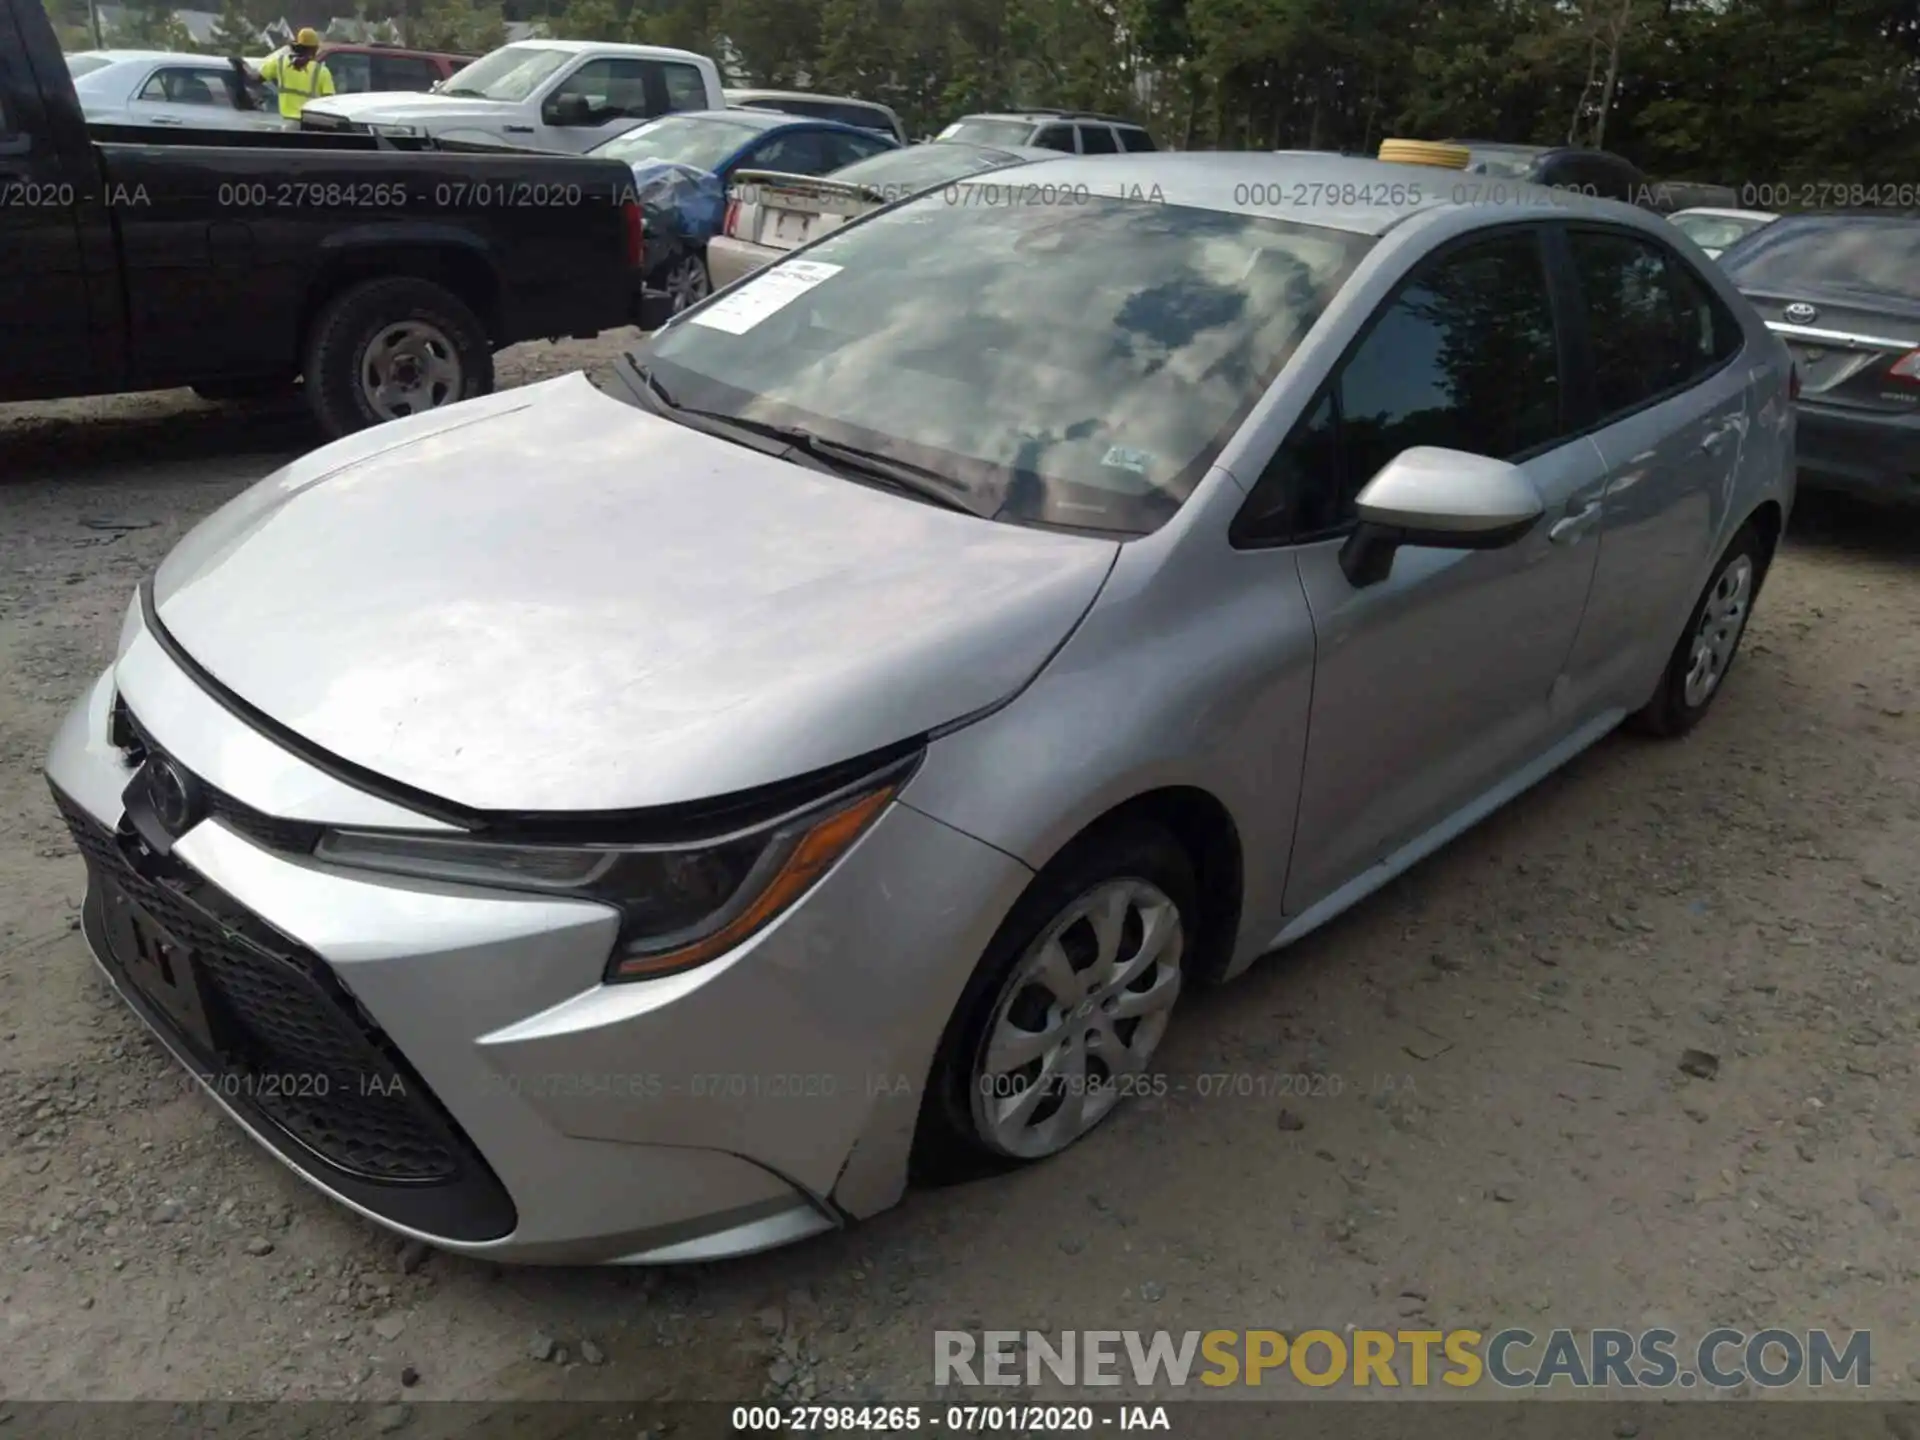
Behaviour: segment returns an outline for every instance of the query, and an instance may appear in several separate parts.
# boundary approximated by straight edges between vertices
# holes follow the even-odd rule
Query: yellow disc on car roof
[[[1378,159],[1384,162],[1433,166],[1454,169],[1465,169],[1470,159],[1470,153],[1466,147],[1444,143],[1404,139],[1387,139],[1382,141],[1378,151]]]

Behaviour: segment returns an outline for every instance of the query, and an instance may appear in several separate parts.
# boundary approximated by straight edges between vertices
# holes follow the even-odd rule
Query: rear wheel
[[[696,254],[688,254],[672,263],[663,279],[662,288],[671,298],[671,314],[677,315],[706,298],[712,288],[710,277],[704,258]]]
[[[1748,524],[1729,545],[1692,612],[1652,699],[1633,718],[1635,727],[1646,733],[1667,736],[1683,734],[1697,724],[1715,699],[1733,663],[1769,558],[1767,546],[1755,526]]]
[[[493,386],[492,348],[483,325],[465,303],[439,284],[405,276],[368,281],[341,292],[323,309],[310,334],[304,370],[309,403],[323,431],[332,439],[386,421],[417,414],[489,392]]]
[[[959,1002],[936,1056],[916,1144],[916,1169],[923,1179],[950,1180],[1041,1159],[1065,1149],[1101,1123],[1126,1097],[1153,1089],[1148,1068],[1181,991],[1197,892],[1192,866],[1176,840],[1155,825],[1129,824],[1079,840],[1038,876],[1002,924]]]

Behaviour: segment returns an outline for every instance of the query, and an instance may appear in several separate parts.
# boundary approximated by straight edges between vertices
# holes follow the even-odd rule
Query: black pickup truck
[[[303,385],[310,408],[329,437],[489,391],[495,349],[524,340],[584,336],[642,322],[643,220],[628,167],[612,160],[396,150],[378,138],[262,134],[234,144],[236,133],[88,128],[41,0],[0,0],[0,402],[190,386],[209,398],[246,398]]]

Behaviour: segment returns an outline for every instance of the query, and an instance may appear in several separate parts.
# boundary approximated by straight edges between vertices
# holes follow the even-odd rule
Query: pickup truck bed
[[[215,396],[288,388],[298,376],[324,432],[334,435],[490,390],[493,349],[528,339],[588,335],[639,320],[643,228],[628,169],[616,161],[401,150],[366,138],[263,134],[236,145],[228,132],[87,130],[50,25],[38,0],[0,0],[0,401],[190,386]]]

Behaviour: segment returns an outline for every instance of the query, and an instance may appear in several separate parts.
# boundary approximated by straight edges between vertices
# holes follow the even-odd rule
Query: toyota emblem
[[[1818,318],[1818,310],[1814,305],[1804,302],[1795,302],[1785,307],[1784,316],[1789,323],[1803,325],[1810,324]]]
[[[166,756],[152,756],[147,763],[147,793],[156,819],[168,834],[177,838],[194,825],[199,818],[201,799],[197,782]]]

